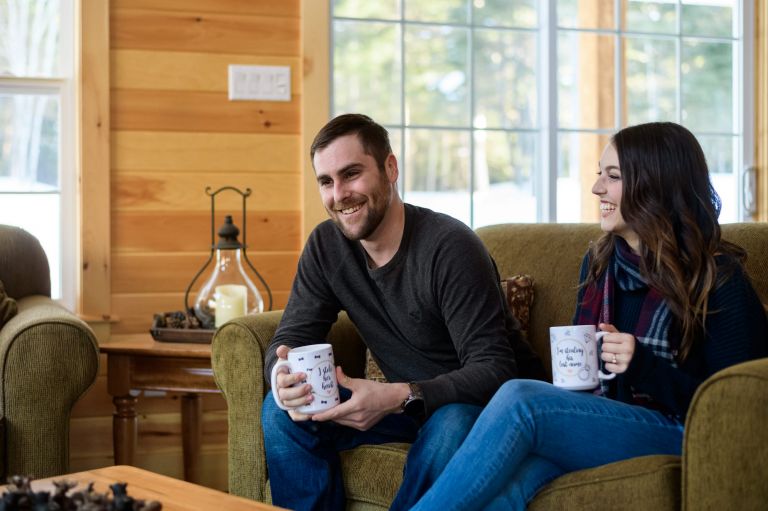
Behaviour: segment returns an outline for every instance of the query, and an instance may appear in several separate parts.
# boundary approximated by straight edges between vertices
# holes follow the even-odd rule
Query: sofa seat
[[[654,455],[641,457],[566,474],[543,488],[528,508],[533,511],[561,509],[589,509],[598,501],[601,508],[644,511],[651,509],[658,511],[676,510],[680,508],[680,496],[681,458],[676,456]],[[341,452],[342,468],[348,502],[348,510],[364,511],[388,508],[394,498],[401,483],[403,470],[409,444],[394,444],[368,445]],[[271,493],[267,489],[267,501],[271,503]]]

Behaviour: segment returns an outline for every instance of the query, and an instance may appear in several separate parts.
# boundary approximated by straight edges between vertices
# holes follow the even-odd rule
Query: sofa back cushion
[[[747,259],[746,266],[747,272],[763,304],[768,304],[768,223],[738,223],[736,224],[726,224],[722,226],[723,238],[739,245],[747,251]]]
[[[0,225],[0,279],[4,284],[6,293],[17,300],[32,295],[38,295],[51,296],[50,272],[47,257],[40,243],[35,236],[16,226]]]
[[[531,307],[528,337],[533,347],[543,360],[546,370],[551,372],[549,352],[549,326],[570,324],[574,313],[580,263],[590,241],[598,239],[601,234],[598,224],[503,224],[478,228],[477,233],[496,262],[501,275],[520,273],[529,275],[535,280],[535,299]]]
[[[509,275],[513,272],[528,274],[535,280],[536,298],[532,305],[530,314],[529,339],[537,353],[542,357],[546,370],[551,373],[548,327],[570,324],[575,310],[580,263],[590,244],[603,235],[598,224],[501,224],[477,229],[477,233],[495,260],[501,275]],[[722,225],[723,238],[743,246],[749,252],[746,268],[763,303],[768,303],[768,223],[742,223]]]

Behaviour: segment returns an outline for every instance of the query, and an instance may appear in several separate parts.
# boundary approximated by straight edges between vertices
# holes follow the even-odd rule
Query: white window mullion
[[[61,8],[62,74],[66,78],[60,90],[60,103],[61,107],[60,124],[62,128],[59,132],[60,150],[59,171],[61,206],[60,226],[61,240],[60,244],[61,264],[61,302],[71,310],[75,310],[79,284],[77,267],[80,233],[80,221],[78,213],[79,196],[78,179],[80,165],[79,144],[78,135],[80,130],[68,128],[78,125],[79,102],[76,78],[78,74],[79,62],[77,58],[80,42],[76,36],[79,32],[75,14],[80,8],[80,0],[62,0]]]
[[[538,77],[540,85],[538,94],[540,118],[540,170],[533,185],[537,196],[537,213],[536,217],[539,222],[550,222],[557,221],[558,138],[558,93],[557,70],[557,0],[548,0],[539,4],[540,20],[539,42],[541,58],[539,60]]]

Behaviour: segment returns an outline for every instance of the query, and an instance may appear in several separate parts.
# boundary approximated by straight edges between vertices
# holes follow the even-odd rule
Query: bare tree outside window
[[[705,147],[715,186],[724,201],[721,221],[739,221],[739,186],[744,125],[740,120],[741,90],[750,63],[742,59],[742,47],[752,42],[743,38],[742,0],[558,0],[554,3],[532,0],[332,0],[332,114],[356,111],[367,113],[390,129],[399,144],[394,147],[401,157],[401,190],[406,201],[450,214],[473,227],[502,222],[592,222],[598,219],[597,203],[590,193],[597,161],[611,134],[627,125],[653,121],[673,121],[689,126]]]
[[[0,202],[0,223],[17,225],[33,233],[41,242],[47,254],[51,268],[53,297],[61,297],[61,234],[62,180],[61,143],[62,101],[65,96],[65,85],[71,78],[71,70],[67,69],[62,52],[62,7],[72,9],[72,0],[0,0]]]

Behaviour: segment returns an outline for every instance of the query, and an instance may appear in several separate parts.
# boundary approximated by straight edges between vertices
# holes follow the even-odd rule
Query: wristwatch
[[[409,393],[406,399],[402,402],[401,407],[402,412],[406,415],[417,418],[421,418],[425,416],[426,412],[423,394],[420,386],[415,382],[408,383],[409,389]]]

